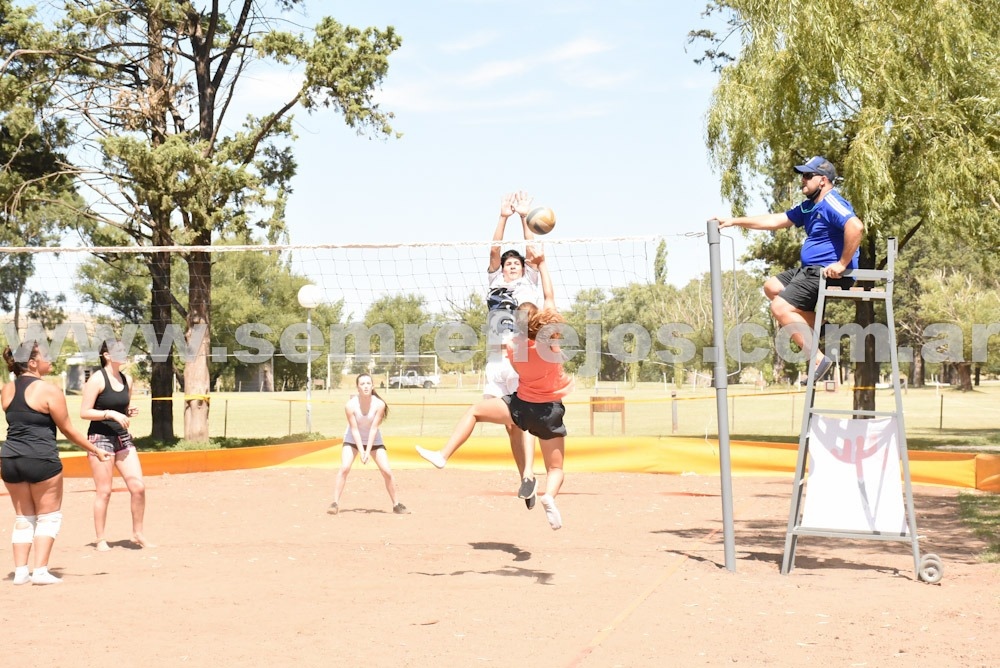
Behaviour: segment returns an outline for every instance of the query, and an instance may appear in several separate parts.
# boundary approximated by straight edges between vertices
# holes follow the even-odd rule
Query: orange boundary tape
[[[144,475],[176,474],[258,468],[282,465],[293,459],[324,450],[329,450],[340,443],[340,438],[313,442],[226,449],[156,452],[142,451],[139,456]],[[86,454],[79,452],[61,454],[64,467],[64,477],[92,477]]]
[[[719,475],[718,442],[695,438],[670,437],[574,437],[567,442],[567,472],[614,472]],[[199,450],[175,452],[139,452],[144,474],[155,475],[261,468],[275,466],[337,468],[340,461],[340,438],[322,441],[218,450]],[[947,486],[1000,492],[1000,455],[948,452],[910,451],[909,456],[912,483]],[[732,470],[734,476],[791,475],[795,470],[798,444],[733,441],[730,447]],[[507,437],[476,437],[467,442],[449,463],[449,467],[480,470],[510,469],[512,462]],[[438,439],[399,437],[387,441],[392,466],[397,469],[430,467],[417,454],[413,446],[420,443],[434,447]],[[91,477],[85,454],[73,452],[63,454],[64,475],[68,477]]]

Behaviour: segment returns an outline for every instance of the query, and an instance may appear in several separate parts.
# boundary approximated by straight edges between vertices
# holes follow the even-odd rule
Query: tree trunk
[[[964,392],[972,391],[973,389],[971,373],[972,365],[970,362],[960,362],[955,364],[955,375],[958,389]]]
[[[912,387],[924,387],[926,383],[926,369],[922,355],[920,351],[919,347],[914,346],[913,358],[913,362],[911,366],[911,374],[910,383]]]
[[[171,442],[175,440],[172,403],[174,362],[173,344],[171,339],[164,355],[159,362],[154,360],[151,368],[152,420],[152,439],[161,442]],[[151,313],[152,326],[158,342],[162,342],[172,320],[171,281],[171,257],[169,253],[154,253],[150,260],[150,271],[152,280]],[[163,95],[153,93],[164,90],[165,82],[165,66],[162,51],[152,47],[149,57],[149,119],[151,126],[151,142],[154,147],[162,146],[166,133],[167,101]],[[162,207],[160,200],[152,197],[148,203],[153,246],[171,245],[170,232],[171,228],[170,211]],[[148,32],[150,44],[154,45],[162,42],[162,24],[157,13],[152,12],[149,19]]]
[[[169,443],[175,441],[172,404],[174,363],[173,364],[173,346],[166,347],[164,357],[155,356],[152,358],[150,387],[152,398],[151,416],[152,420],[152,430],[151,435],[154,441]],[[151,319],[156,341],[163,343],[167,329],[171,322],[170,283],[170,253],[153,253],[150,258],[150,272],[152,280]]]
[[[875,358],[875,341],[873,336],[869,335],[863,340],[864,359],[856,363],[855,370],[855,389],[853,399],[853,408],[857,410],[875,410],[875,386],[878,380],[878,363]],[[863,330],[869,327],[874,320],[874,304],[870,301],[857,300],[856,305],[856,322]]]
[[[209,440],[208,424],[210,392],[209,355],[211,344],[209,331],[211,298],[211,253],[202,251],[190,253],[187,259],[189,275],[189,298],[185,337],[187,342],[187,357],[184,371],[185,403],[184,415],[185,439],[194,442],[204,442]]]
[[[263,370],[262,377],[263,377],[260,391],[265,392],[274,392],[273,359],[261,365]]]
[[[878,372],[879,364],[875,357],[875,339],[870,335],[865,337],[863,345],[864,349],[864,359],[856,364],[855,377],[855,383],[856,389],[853,398],[853,409],[858,410],[875,410],[875,386],[878,379]],[[874,304],[870,301],[857,300],[856,305],[856,322],[865,332],[874,321]],[[876,248],[874,235],[869,233],[866,247],[863,248],[859,260],[859,268],[871,269],[875,267]]]

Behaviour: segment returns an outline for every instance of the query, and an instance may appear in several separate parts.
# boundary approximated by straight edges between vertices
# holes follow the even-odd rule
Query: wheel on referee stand
[[[922,557],[920,561],[919,578],[925,582],[932,584],[939,582],[943,576],[943,566],[939,557],[934,554],[927,554]]]

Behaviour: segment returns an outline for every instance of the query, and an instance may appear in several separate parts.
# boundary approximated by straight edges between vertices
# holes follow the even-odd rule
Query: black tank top
[[[105,368],[100,369],[105,381],[105,387],[95,400],[94,409],[101,411],[108,410],[126,414],[130,402],[128,385],[124,375],[122,375],[123,388],[117,391],[112,388],[110,380]],[[92,421],[87,434],[100,434],[110,438],[124,435],[129,432],[123,428],[113,419],[97,421]]]
[[[42,379],[32,376],[20,375],[15,380],[15,394],[5,412],[8,425],[7,439],[0,450],[0,457],[25,457],[50,460],[59,458],[56,443],[56,425],[50,414],[38,412],[29,406],[25,400],[25,390],[32,383]]]

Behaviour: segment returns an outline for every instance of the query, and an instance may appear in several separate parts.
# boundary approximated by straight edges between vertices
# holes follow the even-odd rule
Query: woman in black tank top
[[[127,360],[127,351],[122,342],[105,342],[100,347],[101,372],[92,374],[84,387],[81,405],[81,417],[91,421],[87,439],[95,446],[113,456],[104,462],[94,457],[88,457],[95,483],[94,522],[96,537],[96,549],[106,552],[110,547],[105,537],[107,511],[112,489],[113,471],[117,468],[130,494],[133,533],[132,542],[141,547],[150,547],[144,535],[145,486],[140,461],[129,430],[130,420],[139,410],[131,405],[132,380],[120,370]]]
[[[38,346],[37,341],[25,341],[13,352],[9,346],[2,352],[9,371],[16,376],[14,382],[5,384],[0,392],[0,400],[8,421],[7,439],[0,447],[0,475],[9,494],[16,515],[11,537],[15,567],[13,584],[56,584],[62,580],[48,571],[50,553],[62,522],[61,505],[63,493],[62,465],[56,442],[57,427],[72,443],[94,453],[96,458],[108,459],[110,455],[96,449],[70,421],[64,395],[58,387],[41,379],[53,368],[46,351]],[[34,547],[34,570],[29,574],[28,560]]]

